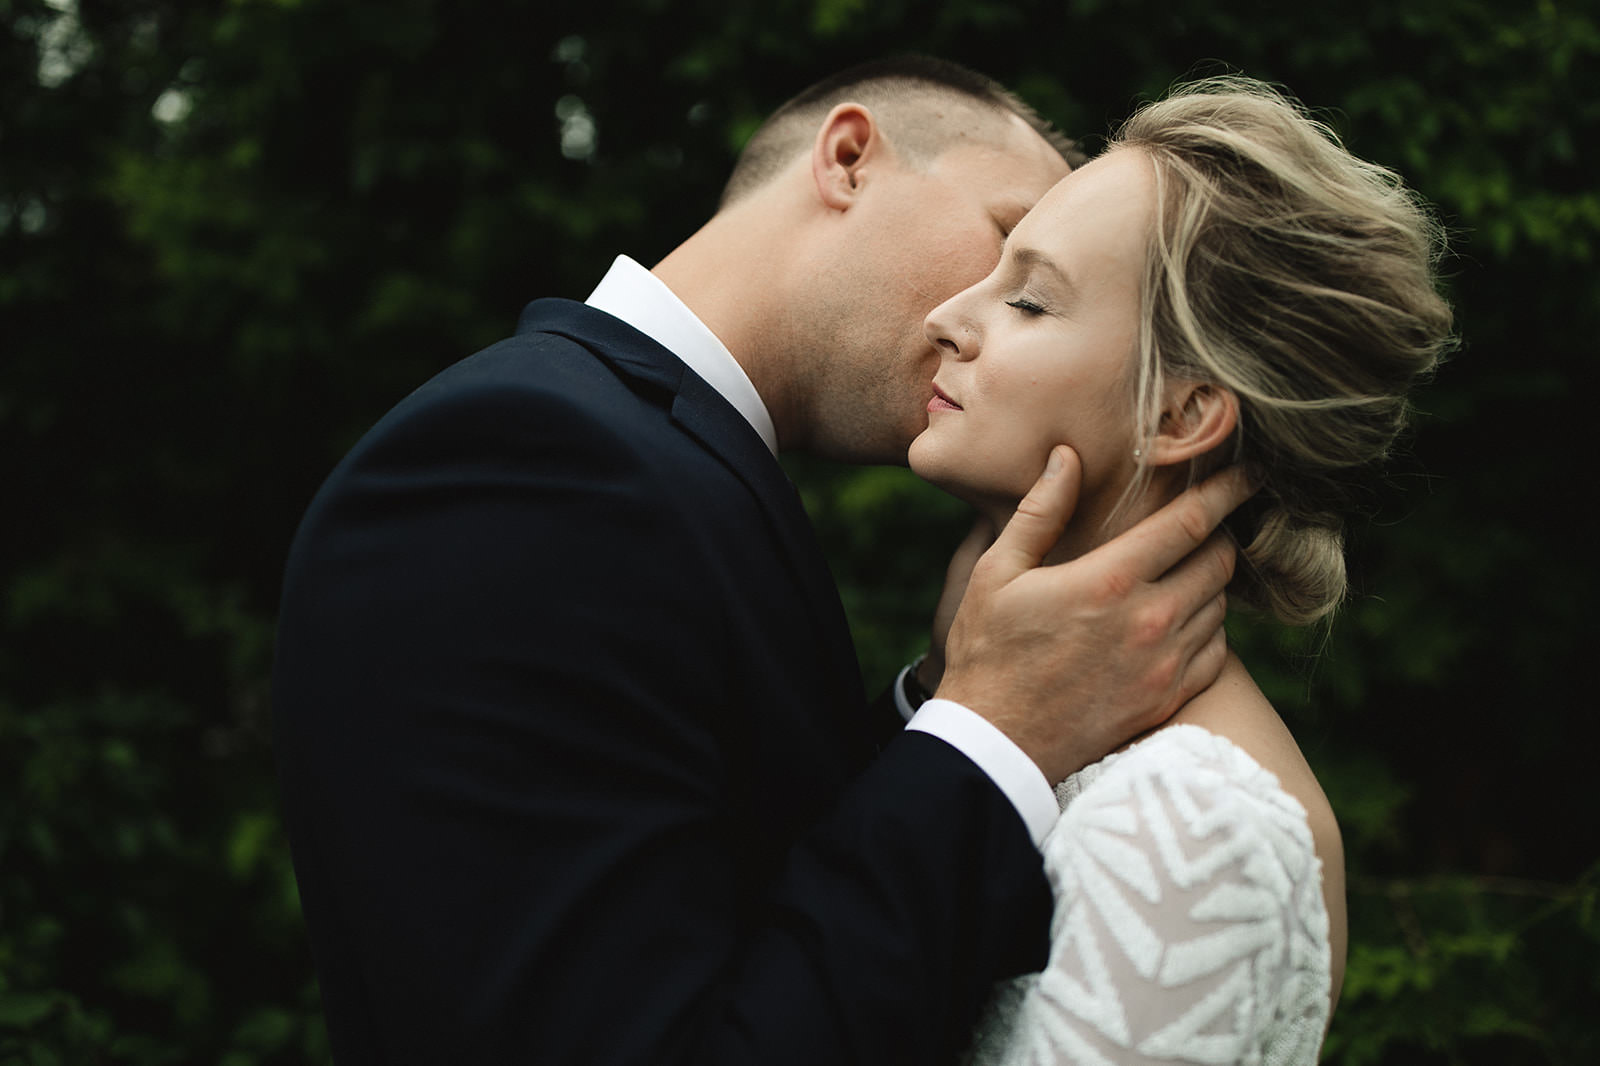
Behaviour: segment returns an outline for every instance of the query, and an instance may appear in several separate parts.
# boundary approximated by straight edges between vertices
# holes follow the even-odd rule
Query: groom
[[[387,414],[333,472],[306,514],[287,568],[275,672],[277,738],[286,813],[335,1056],[339,1063],[939,1063],[954,1057],[991,982],[1041,964],[1050,899],[1035,846],[1056,812],[1050,784],[1160,720],[1220,666],[1219,599],[1233,556],[1211,542],[1176,565],[1238,500],[1238,486],[1212,481],[1108,548],[1064,567],[1036,568],[1072,507],[1077,460],[1063,448],[974,575],[952,635],[939,694],[906,722],[868,710],[839,600],[777,451],[802,450],[857,462],[899,462],[924,421],[937,354],[920,327],[928,310],[991,269],[1006,231],[1069,167],[1042,122],[993,82],[949,64],[908,58],[843,73],[786,104],[750,141],[714,218],[651,271],[621,257],[585,304],[543,299],[526,308],[516,335],[446,370]]]

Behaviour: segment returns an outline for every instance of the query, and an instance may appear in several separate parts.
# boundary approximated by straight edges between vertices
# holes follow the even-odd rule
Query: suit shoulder
[[[634,380],[610,361],[576,340],[556,334],[530,331],[502,340],[444,369],[396,404],[366,433],[351,455],[358,456],[421,438],[468,448],[489,441],[502,448],[560,437],[583,441],[591,449],[653,440],[665,433],[672,392],[656,383]]]
[[[491,402],[502,397],[528,398],[542,396],[580,401],[587,397],[631,391],[616,366],[589,347],[569,337],[553,333],[529,331],[501,340],[451,365],[417,388],[399,407],[448,401],[465,395]]]

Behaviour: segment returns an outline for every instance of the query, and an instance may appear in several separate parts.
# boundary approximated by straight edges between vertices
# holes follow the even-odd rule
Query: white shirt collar
[[[708,383],[744,417],[776,456],[778,451],[775,428],[767,408],[750,379],[728,349],[692,311],[662,281],[629,256],[619,255],[585,303],[617,318],[660,343]]]

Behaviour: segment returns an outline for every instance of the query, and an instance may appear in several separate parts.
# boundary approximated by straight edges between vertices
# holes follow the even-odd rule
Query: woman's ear
[[[1170,379],[1166,384],[1165,397],[1155,436],[1148,449],[1150,466],[1171,465],[1199,458],[1209,453],[1224,443],[1234,434],[1239,422],[1238,399],[1231,390],[1213,383]]]
[[[870,111],[862,105],[848,102],[835,106],[821,123],[811,154],[812,172],[820,200],[831,209],[844,211],[855,202],[861,182],[861,169],[882,150],[882,135]]]

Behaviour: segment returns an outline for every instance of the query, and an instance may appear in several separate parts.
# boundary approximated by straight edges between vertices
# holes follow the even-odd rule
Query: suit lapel
[[[611,316],[570,300],[541,300],[527,306],[519,323],[518,333],[535,330],[563,335],[585,346],[623,376],[669,393],[672,420],[726,465],[740,479],[762,506],[791,570],[806,594],[808,609],[841,677],[848,685],[847,699],[860,703],[859,668],[836,587],[795,488],[755,430],[716,390],[651,338]]]
[[[809,610],[843,678],[849,678],[851,698],[860,702],[859,668],[838,592],[797,491],[753,428],[705,380],[686,370],[683,383],[671,410],[675,421],[725,461],[763,505],[797,579],[806,591]]]

